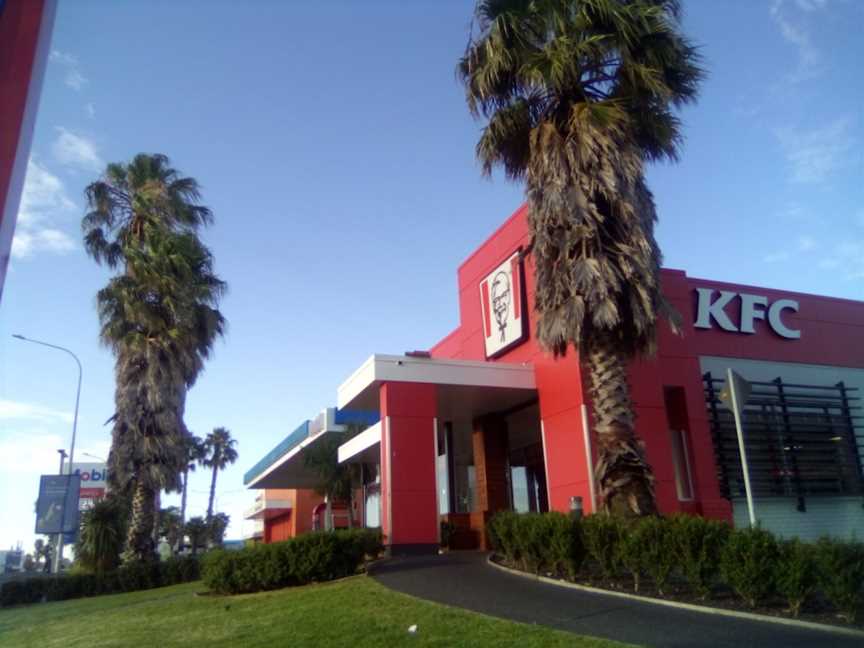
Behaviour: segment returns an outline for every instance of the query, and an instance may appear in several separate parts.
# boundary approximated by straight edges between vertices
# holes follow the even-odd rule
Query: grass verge
[[[168,648],[175,646],[353,646],[537,646],[566,646],[582,648],[611,648],[622,644],[579,636],[542,627],[501,620],[412,598],[389,590],[368,577],[359,576],[336,582],[233,597],[195,596],[203,587],[200,582],[131,593],[0,610],[0,646],[22,648],[99,648],[137,646]],[[408,634],[408,626],[418,624],[417,634]]]

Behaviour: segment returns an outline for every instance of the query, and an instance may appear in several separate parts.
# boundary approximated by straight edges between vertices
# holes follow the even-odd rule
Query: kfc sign
[[[769,304],[768,297],[707,288],[696,288],[698,298],[697,315],[694,327],[704,329],[712,329],[715,324],[725,331],[753,334],[756,332],[754,326],[755,320],[767,321],[769,326],[776,334],[788,339],[798,339],[802,336],[800,330],[790,328],[783,320],[785,311],[799,312],[799,301],[788,299],[779,299]],[[729,316],[725,309],[734,300],[740,300],[740,321],[736,324]]]
[[[499,355],[527,339],[527,318],[525,314],[525,303],[524,284],[521,257],[521,251],[517,251],[485,277],[480,284],[480,293],[486,357],[490,358]]]

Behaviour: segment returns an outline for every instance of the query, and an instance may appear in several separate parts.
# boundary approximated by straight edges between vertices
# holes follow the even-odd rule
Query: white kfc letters
[[[788,310],[798,312],[799,302],[789,299],[779,299],[769,305],[768,298],[764,296],[720,290],[719,295],[715,300],[716,290],[711,288],[697,288],[698,301],[697,316],[694,327],[704,329],[713,328],[713,322],[725,331],[755,334],[754,320],[766,320],[773,331],[782,337],[789,339],[800,339],[801,331],[787,327],[782,318],[783,312]],[[740,322],[737,326],[730,318],[725,309],[736,297],[740,298]]]

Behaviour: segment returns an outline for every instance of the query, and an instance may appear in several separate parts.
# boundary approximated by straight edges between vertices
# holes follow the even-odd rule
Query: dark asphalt
[[[787,648],[812,647],[863,648],[864,640],[832,633],[801,629],[765,622],[752,621],[683,610],[564,588],[505,573],[486,564],[486,555],[478,552],[454,552],[445,555],[394,559],[377,564],[371,571],[372,576],[387,587],[413,596],[494,616],[526,623],[538,624],[576,633],[652,647],[722,647],[741,648],[771,646]]]

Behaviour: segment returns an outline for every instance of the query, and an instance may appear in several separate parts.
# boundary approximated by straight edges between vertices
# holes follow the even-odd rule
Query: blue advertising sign
[[[78,505],[80,485],[80,475],[42,475],[40,479],[40,489],[37,504],[37,516],[35,533],[42,534],[75,533],[78,527]]]

